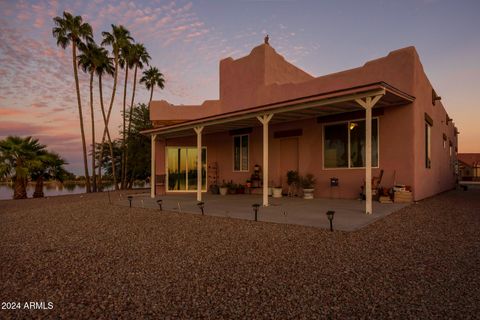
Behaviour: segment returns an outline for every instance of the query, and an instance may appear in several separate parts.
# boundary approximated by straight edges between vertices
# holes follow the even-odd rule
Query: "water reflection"
[[[86,186],[84,182],[67,182],[63,183],[55,182],[44,183],[44,191],[45,197],[51,196],[86,193]],[[0,183],[0,200],[9,199],[13,199],[13,184],[7,183]],[[27,184],[27,194],[30,199],[32,197],[35,190],[35,184]],[[144,181],[139,181],[134,183],[134,188],[148,188],[149,184]],[[103,182],[103,191],[113,190],[113,183],[109,182]]]

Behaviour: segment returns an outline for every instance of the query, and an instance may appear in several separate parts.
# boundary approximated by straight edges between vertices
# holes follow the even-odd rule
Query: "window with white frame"
[[[324,168],[360,168],[365,167],[365,134],[366,128],[364,119],[360,120],[355,120],[339,123],[324,125],[324,146],[323,150],[324,158]],[[378,117],[372,120],[372,167],[378,167]]]
[[[238,135],[234,137],[234,142],[233,140],[234,150],[234,171],[249,171],[249,135]]]

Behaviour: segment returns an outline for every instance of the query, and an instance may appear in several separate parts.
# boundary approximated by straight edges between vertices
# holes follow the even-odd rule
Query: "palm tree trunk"
[[[27,199],[26,184],[25,178],[14,177],[14,192],[13,199]]]
[[[117,83],[118,73],[118,53],[115,53],[115,56],[114,61],[115,59],[114,81],[111,99],[106,120],[105,127],[102,138],[101,151],[102,155],[105,141],[108,131],[108,125],[112,109],[115,96]],[[111,155],[113,179],[114,186],[115,190],[118,190],[118,185],[117,181],[113,155],[113,148],[110,140],[109,145],[109,146],[111,150]],[[102,105],[103,103],[103,98],[102,100]]]
[[[149,102],[148,106],[150,109],[150,105],[153,97],[153,92],[154,86],[152,86],[151,89]]]
[[[95,163],[96,158],[95,139],[95,127],[94,118],[93,97],[93,80],[94,72],[92,69],[90,76],[90,102],[92,130],[92,184],[93,192],[97,192],[97,184],[96,180]]]
[[[128,72],[129,68],[127,62],[125,65],[126,70],[125,75],[124,89],[123,104],[123,130],[122,147],[121,176],[121,189],[125,188],[125,156],[126,134],[126,100],[127,90]]]
[[[128,132],[127,137],[130,138],[132,117],[134,106],[134,102],[136,86],[137,72],[138,66],[136,63],[135,67],[133,84],[132,97],[130,107],[129,119],[128,124]],[[125,167],[127,172],[125,174],[125,180],[127,180],[128,164],[128,144],[125,151]]]
[[[82,142],[83,153],[84,167],[85,171],[86,187],[86,192],[89,193],[91,192],[91,188],[89,174],[88,169],[87,152],[85,138],[83,119],[82,108],[81,103],[79,83],[78,77],[78,73],[76,59],[76,45],[74,41],[72,44],[72,59],[74,70],[74,75],[76,88],[77,100],[79,112],[80,126]]]
[[[112,172],[114,181],[115,189],[116,191],[118,188],[116,177],[116,170],[114,160],[113,147],[108,127],[108,116],[106,116],[103,101],[102,77],[100,75],[99,77],[99,91],[100,99],[102,114],[104,121],[105,126],[105,130],[110,151],[110,155],[112,160]],[[102,141],[99,164],[99,170],[100,172],[102,166],[103,160],[104,142]]]
[[[33,193],[33,198],[42,198],[44,197],[43,186],[43,177],[40,176],[36,181],[35,190],[34,195]]]

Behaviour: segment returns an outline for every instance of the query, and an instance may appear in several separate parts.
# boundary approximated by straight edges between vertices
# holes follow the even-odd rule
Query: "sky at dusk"
[[[429,78],[459,130],[459,152],[480,152],[480,106],[477,94],[480,90],[480,1],[413,0],[409,1],[222,1],[218,0],[206,1],[110,1],[104,0],[82,1],[18,1],[0,0],[0,139],[8,135],[34,136],[67,159],[69,170],[79,174],[83,173],[80,134],[70,48],[64,50],[57,46],[52,34],[53,18],[66,10],[75,15],[80,15],[92,25],[96,42],[101,43],[101,31],[110,31],[110,24],[121,24],[130,30],[136,42],[144,43],[152,58],[151,65],[157,66],[166,78],[166,90],[155,90],[154,100],[164,99],[175,104],[198,104],[207,99],[218,99],[219,60],[228,57],[238,58],[249,53],[252,48],[263,42],[264,33],[270,34],[270,44],[288,60],[314,76],[319,76],[360,66],[367,61],[384,56],[389,52],[407,46],[415,46]],[[80,80],[86,125],[87,141],[91,141],[88,84],[88,77],[80,71]],[[110,129],[118,136],[123,89],[123,77],[121,75]],[[100,138],[103,122],[97,101],[98,97],[96,81],[95,88],[97,142]],[[136,102],[148,102],[148,93],[141,85],[137,89]],[[108,104],[113,81],[104,80],[104,100]]]

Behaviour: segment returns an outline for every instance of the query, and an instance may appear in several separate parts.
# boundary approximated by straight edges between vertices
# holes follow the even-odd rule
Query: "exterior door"
[[[167,168],[167,191],[196,191],[197,187],[197,147],[167,147],[167,157],[166,162]],[[202,149],[202,190],[206,191],[206,161],[207,151],[204,146]]]
[[[287,182],[287,176],[286,178],[287,171],[293,170],[294,171],[298,171],[299,165],[299,157],[298,142],[298,138],[286,138],[280,140],[280,166],[281,182],[285,191],[288,187]]]

